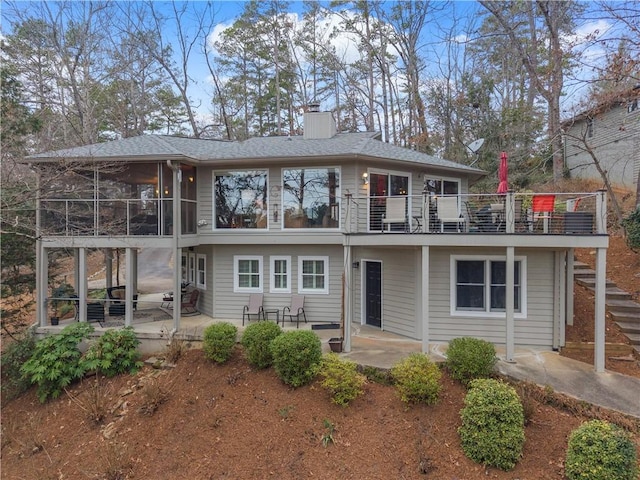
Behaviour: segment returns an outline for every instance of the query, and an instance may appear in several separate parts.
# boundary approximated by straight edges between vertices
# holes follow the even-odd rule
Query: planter
[[[59,317],[51,317],[50,320],[52,326],[56,326],[59,325]]]
[[[342,351],[342,344],[343,340],[342,337],[332,337],[334,338],[330,338],[328,342],[330,347],[331,351],[335,353],[341,353]]]

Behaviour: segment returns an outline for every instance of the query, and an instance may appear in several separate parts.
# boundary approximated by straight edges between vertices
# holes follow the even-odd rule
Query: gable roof
[[[156,135],[143,135],[96,144],[37,154],[25,158],[28,163],[38,163],[56,161],[63,159],[73,161],[123,161],[178,160],[204,166],[230,160],[257,161],[269,159],[280,159],[321,158],[325,159],[356,158],[371,160],[388,160],[434,167],[480,177],[485,171],[380,141],[376,132],[338,133],[330,138],[318,139],[306,139],[302,136],[286,136],[256,137],[237,142]]]

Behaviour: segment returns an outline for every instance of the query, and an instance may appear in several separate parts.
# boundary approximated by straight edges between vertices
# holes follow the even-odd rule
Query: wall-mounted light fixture
[[[199,227],[203,227],[207,225],[208,225],[208,221],[205,219],[201,219],[198,221],[198,225]]]
[[[192,175],[191,174],[188,178],[189,182],[192,183],[194,182],[194,176]]]
[[[362,175],[362,180],[364,185],[368,185],[369,183],[369,177],[367,172],[364,172]]]
[[[360,262],[358,261],[352,263],[352,267],[355,269],[358,269],[360,266]]]

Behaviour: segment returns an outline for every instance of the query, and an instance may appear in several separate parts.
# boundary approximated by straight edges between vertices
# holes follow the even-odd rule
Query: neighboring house
[[[569,172],[571,178],[593,179],[600,182],[602,178],[588,150],[592,150],[612,184],[622,186],[635,192],[638,184],[638,177],[640,170],[640,85],[635,88],[609,101],[582,113],[563,123],[565,151],[564,150],[565,166]]]
[[[337,134],[330,112],[306,113],[304,136],[253,138],[240,143],[159,136],[143,136],[30,156],[27,160],[48,176],[48,164],[74,166],[77,180],[59,181],[39,199],[38,292],[47,291],[47,253],[62,246],[75,252],[77,288],[81,306],[87,303],[86,257],[89,249],[123,249],[126,255],[125,290],[125,324],[132,323],[137,276],[137,250],[148,247],[171,249],[179,261],[174,269],[173,289],[178,292],[182,281],[189,281],[201,291],[197,309],[215,319],[239,319],[251,293],[263,293],[265,309],[283,308],[294,294],[304,294],[306,315],[312,323],[344,321],[346,352],[351,349],[351,325],[363,324],[422,341],[425,352],[433,342],[446,342],[461,336],[473,336],[506,346],[506,357],[512,361],[515,347],[523,344],[555,349],[564,345],[564,326],[573,319],[573,247],[591,248],[597,251],[596,330],[596,370],[604,370],[604,287],[607,245],[605,193],[582,194],[581,212],[565,214],[567,197],[556,193],[546,211],[532,194],[469,195],[469,185],[484,175],[483,171],[382,142],[376,134],[367,132]],[[43,294],[38,300],[38,324],[46,326],[46,303]],[[174,308],[174,330],[180,330],[180,313]],[[87,320],[87,308],[80,308],[79,320]]]

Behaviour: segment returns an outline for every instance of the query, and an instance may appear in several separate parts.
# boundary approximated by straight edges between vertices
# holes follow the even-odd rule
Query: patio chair
[[[388,225],[390,230],[392,223],[401,223],[403,226],[403,230],[406,231],[408,224],[406,210],[406,197],[387,197],[385,205],[385,212],[382,218],[382,231],[385,232],[385,226]]]
[[[543,224],[543,229],[544,233],[548,233],[549,221],[554,210],[555,200],[555,195],[551,194],[541,194],[537,195],[533,195],[532,204],[533,219],[534,223],[542,218]]]
[[[115,286],[107,289],[107,295],[109,300],[109,305],[108,310],[110,316],[120,316],[125,315],[126,286]],[[138,294],[133,294],[133,311],[137,310],[137,306]]]
[[[299,327],[300,315],[304,318],[305,324],[307,321],[306,314],[304,308],[304,303],[305,297],[301,295],[292,295],[291,300],[290,306],[285,306],[283,309],[283,327],[286,315],[290,318],[290,322],[293,322],[294,317],[296,320],[296,325],[298,329]]]
[[[461,230],[461,226],[465,221],[464,217],[460,215],[458,208],[458,200],[456,196],[450,197],[441,196],[437,198],[436,203],[437,218],[440,223],[440,228],[441,232],[444,232],[444,225],[447,223],[455,223],[457,232]]]
[[[245,318],[249,321],[251,315],[257,316],[258,320],[265,319],[265,315],[263,307],[263,294],[250,294],[249,299],[249,304],[243,307],[243,315],[242,324],[244,326]]]
[[[181,313],[183,314],[198,313],[197,306],[199,295],[199,289],[194,289],[186,294],[182,295],[181,304]]]

